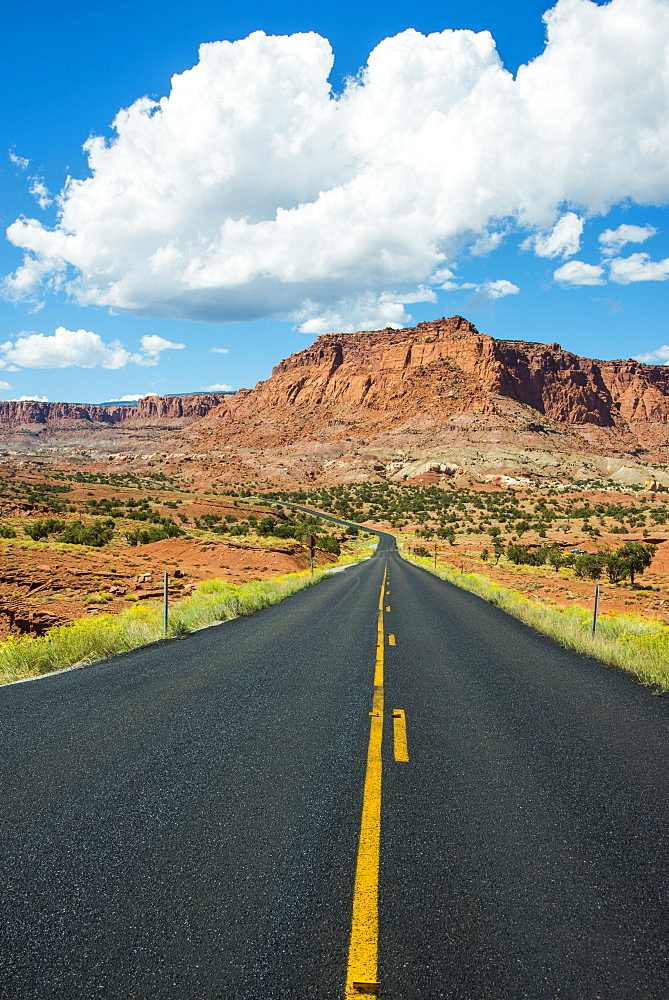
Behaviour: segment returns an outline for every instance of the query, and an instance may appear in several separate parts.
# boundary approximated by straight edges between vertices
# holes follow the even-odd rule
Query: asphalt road
[[[383,762],[378,913],[378,974],[381,996],[395,1000],[445,997],[454,1000],[665,1000],[669,993],[669,703],[589,659],[565,651],[498,610],[402,561],[384,535],[374,558],[257,614],[81,669],[0,689],[0,997],[6,1000],[103,997],[107,1000],[342,1000],[346,981],[355,873],[368,757],[380,619],[384,640]],[[409,761],[395,761],[393,709],[405,711]]]

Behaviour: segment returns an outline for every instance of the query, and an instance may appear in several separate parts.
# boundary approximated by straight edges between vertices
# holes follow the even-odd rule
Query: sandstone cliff
[[[134,406],[30,401],[18,401],[0,402],[0,423],[14,427],[30,425],[54,425],[72,422],[82,422],[90,424],[114,425],[130,421],[191,420],[198,419],[225,400],[225,394],[193,394],[191,395],[161,397],[152,395],[140,400]]]
[[[229,447],[251,449],[243,463],[257,472],[266,467],[268,476],[283,474],[287,467],[296,474],[318,477],[324,470],[363,478],[373,472],[401,475],[429,459],[463,462],[476,471],[543,470],[546,474],[617,475],[625,461],[665,461],[669,453],[669,369],[627,361],[604,362],[579,357],[554,344],[496,340],[479,332],[469,321],[457,316],[408,329],[320,336],[313,345],[279,363],[268,380],[230,397],[190,428],[189,436],[199,452],[224,443]],[[643,472],[633,474],[643,482]]]
[[[146,460],[169,460],[200,462],[212,478],[312,478],[321,476],[365,478],[374,473],[404,476],[432,461],[454,463],[477,473],[540,471],[548,475],[627,475],[640,482],[653,471],[642,463],[666,462],[669,457],[669,369],[631,361],[600,361],[579,357],[554,344],[492,339],[460,316],[417,325],[411,329],[325,335],[277,365],[269,379],[235,394],[195,394],[188,396],[148,397],[132,407],[73,404],[0,403],[1,434],[13,449],[28,430],[31,442],[99,448],[123,453],[129,462],[144,448]]]
[[[504,398],[531,408],[537,413],[561,424],[627,428],[634,424],[667,424],[669,420],[669,369],[631,361],[598,361],[576,356],[558,346],[521,341],[498,341],[477,331],[468,321],[459,316],[418,325],[415,329],[391,330],[350,335],[324,334],[309,348],[289,357],[275,368],[270,379],[227,401],[229,414],[271,414],[276,408],[297,417],[308,412],[315,431],[325,413],[345,415],[357,422],[368,422],[365,415],[374,412],[374,420],[391,426],[421,412],[443,419],[462,412],[493,413]]]

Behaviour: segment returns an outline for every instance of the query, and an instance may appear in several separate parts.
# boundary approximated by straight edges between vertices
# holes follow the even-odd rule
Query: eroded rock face
[[[182,396],[150,396],[138,401],[135,406],[82,404],[55,402],[23,401],[0,402],[0,424],[23,425],[42,425],[77,421],[92,424],[112,425],[129,421],[147,421],[167,419],[184,419],[195,420],[205,415],[209,410],[225,401],[226,396],[222,394],[194,394]]]
[[[232,402],[232,410],[241,414],[250,404],[259,413],[278,408],[306,408],[321,412],[325,409],[374,410],[403,419],[411,411],[419,410],[443,417],[467,410],[480,413],[493,412],[496,400],[505,398],[518,402],[559,423],[608,427],[638,422],[669,423],[669,369],[631,361],[598,361],[573,355],[556,344],[547,345],[520,341],[498,341],[480,333],[469,321],[457,316],[404,329],[345,335],[328,334],[320,337],[312,347],[293,355],[274,368],[271,379],[260,383],[247,397]]]
[[[120,452],[113,460],[159,462],[179,471],[185,463],[209,465],[209,474],[244,479],[259,475],[308,481],[318,475],[365,479],[372,475],[411,475],[426,462],[488,474],[514,474],[531,466],[542,474],[585,475],[582,456],[613,456],[616,462],[596,465],[607,476],[621,475],[620,460],[640,479],[633,464],[641,454],[647,462],[669,459],[669,369],[631,361],[599,361],[575,355],[554,344],[492,339],[460,316],[418,324],[410,329],[323,335],[310,347],[280,362],[269,379],[233,395],[200,393],[187,396],[148,397],[131,407],[38,402],[0,403],[0,425],[9,447],[21,447],[22,428],[57,448],[88,443]]]

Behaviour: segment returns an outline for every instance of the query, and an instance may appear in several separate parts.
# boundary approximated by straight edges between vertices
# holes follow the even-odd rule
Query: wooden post
[[[167,636],[168,630],[168,573],[164,572],[164,585],[163,618],[163,622],[164,636]]]
[[[592,636],[595,637],[598,615],[598,608],[600,592],[600,587],[597,583],[595,591],[593,612],[592,631]]]

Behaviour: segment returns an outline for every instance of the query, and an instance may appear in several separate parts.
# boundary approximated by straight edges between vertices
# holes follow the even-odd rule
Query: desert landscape
[[[669,624],[669,476],[666,463],[669,419],[669,372],[636,362],[598,362],[568,354],[555,345],[495,341],[458,316],[408,329],[320,337],[313,346],[278,364],[271,378],[239,393],[146,398],[135,405],[92,406],[29,402],[0,404],[0,531],[3,556],[0,583],[0,636],[45,633],[50,627],[161,598],[164,572],[169,574],[172,599],[188,596],[202,580],[217,578],[236,584],[302,570],[310,564],[305,538],[312,532],[319,536],[315,565],[324,567],[355,547],[353,535],[317,519],[295,525],[293,512],[269,501],[298,502],[367,527],[395,532],[401,547],[489,578],[549,604],[591,607],[595,583],[600,583],[602,612],[641,614]],[[606,559],[630,544],[643,547],[648,557],[634,579],[607,571]]]

